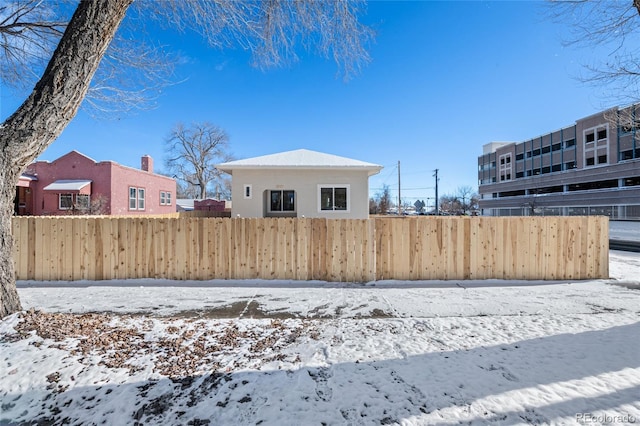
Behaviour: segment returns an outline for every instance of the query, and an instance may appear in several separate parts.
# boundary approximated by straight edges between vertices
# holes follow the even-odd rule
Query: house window
[[[129,209],[131,210],[135,210],[137,206],[137,188],[130,187],[129,190]]]
[[[77,194],[76,197],[76,202],[75,207],[80,210],[88,210],[90,206],[90,196],[86,194]]]
[[[160,205],[171,205],[171,192],[165,191],[160,191]]]
[[[245,184],[243,193],[244,195],[244,199],[251,199],[252,197],[252,185],[248,184]]]
[[[129,187],[129,210],[145,210],[145,189],[141,188]]]
[[[349,193],[350,189],[349,185],[329,186],[321,185],[319,188],[319,205],[321,211],[349,211]]]
[[[270,212],[291,212],[295,211],[295,191],[291,190],[270,190]]]
[[[72,194],[59,194],[59,209],[62,210],[68,210],[73,208],[73,201]]]
[[[141,188],[138,188],[138,210],[144,210],[145,208],[145,189]]]
[[[88,210],[90,206],[90,196],[86,194],[75,194],[75,204],[74,201],[74,194],[59,194],[59,210]]]

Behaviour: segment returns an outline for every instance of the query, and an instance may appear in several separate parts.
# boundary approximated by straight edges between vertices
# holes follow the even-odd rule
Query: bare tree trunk
[[[16,184],[22,171],[49,145],[55,140],[76,114],[88,90],[92,78],[107,48],[133,0],[82,0],[78,6],[43,75],[31,94],[12,116],[0,126],[0,313],[1,318],[21,309],[15,283],[15,275],[12,253],[11,217]]]
[[[13,258],[12,254],[13,242],[11,232],[11,219],[13,211],[10,207],[13,203],[13,199],[15,195],[15,185],[12,183],[2,185],[0,199],[2,210],[0,214],[0,283],[0,319],[22,309],[15,285],[15,279]]]

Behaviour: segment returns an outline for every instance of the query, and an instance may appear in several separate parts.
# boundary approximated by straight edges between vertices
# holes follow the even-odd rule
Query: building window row
[[[620,152],[619,159],[621,161],[640,158],[640,148],[636,148],[635,150],[631,149]]]
[[[481,172],[482,171],[495,169],[496,167],[496,161],[492,161],[492,162],[483,163],[478,166],[478,170]]]
[[[571,139],[564,142],[564,143],[560,142],[550,145],[544,146],[540,148],[533,149],[528,151],[516,154],[516,161],[522,161],[526,158],[531,158],[535,157],[552,152],[560,151],[564,147],[565,149],[575,147],[575,139]]]
[[[623,186],[627,187],[630,186],[640,186],[640,176],[635,176],[637,177],[633,177],[625,178],[623,180]]]
[[[534,176],[542,174],[546,174],[555,172],[559,172],[565,170],[570,170],[576,168],[576,161],[570,161],[563,164],[555,164],[551,166],[545,166],[541,168],[531,169],[526,171],[526,177]],[[516,173],[516,178],[521,178],[525,176],[525,172],[521,171]]]
[[[640,176],[619,179],[612,179],[571,184],[565,186],[559,185],[537,188],[528,189],[528,195],[539,195],[555,193],[598,190],[601,189],[611,189],[621,187],[625,187],[640,186]],[[492,198],[499,198],[521,196],[527,195],[525,189],[521,190],[505,191],[493,194]]]
[[[511,168],[506,168],[500,170],[500,181],[507,181],[511,180],[513,176],[517,179],[545,174],[558,172],[575,169],[577,166],[575,161],[569,161],[562,164],[556,164],[539,168],[531,169],[524,171],[519,171],[514,174]],[[497,178],[493,177],[489,177],[484,179],[479,179],[479,184],[481,185],[495,183]],[[607,161],[604,157],[598,161]]]

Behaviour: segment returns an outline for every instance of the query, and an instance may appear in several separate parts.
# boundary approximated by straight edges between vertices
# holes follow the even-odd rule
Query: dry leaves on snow
[[[265,363],[273,361],[286,361],[294,363],[299,360],[296,354],[287,353],[285,349],[303,337],[317,338],[318,330],[310,322],[303,320],[247,320],[240,323],[221,320],[190,320],[158,319],[90,313],[86,314],[52,313],[31,310],[21,314],[21,321],[16,325],[16,334],[0,336],[0,340],[13,341],[27,338],[34,334],[45,340],[32,342],[59,348],[79,357],[80,363],[88,356],[98,356],[101,364],[111,368],[124,368],[133,373],[150,366],[154,373],[173,379],[178,379],[212,371],[228,371],[233,368],[247,367],[258,368]],[[55,372],[46,378],[51,382],[56,382]]]

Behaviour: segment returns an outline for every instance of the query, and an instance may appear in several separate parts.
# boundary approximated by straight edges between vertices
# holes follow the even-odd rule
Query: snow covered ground
[[[562,282],[451,281],[447,282],[377,282],[364,285],[316,282],[226,281],[192,282],[145,280],[67,283],[19,282],[19,292],[26,311],[0,321],[0,424],[39,424],[299,425],[604,424],[640,424],[640,254],[610,252],[610,280]]]

